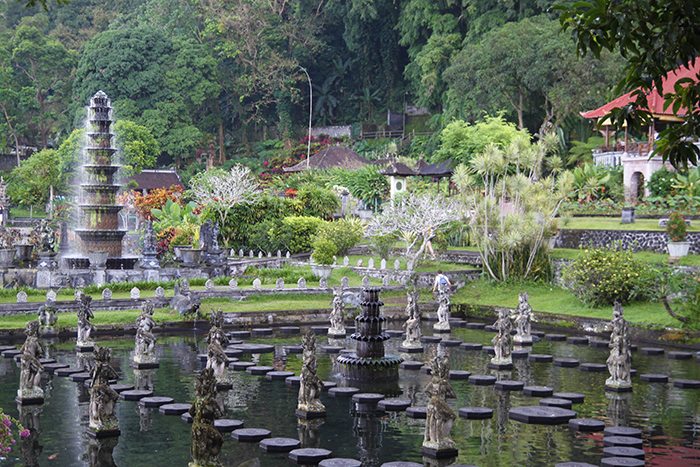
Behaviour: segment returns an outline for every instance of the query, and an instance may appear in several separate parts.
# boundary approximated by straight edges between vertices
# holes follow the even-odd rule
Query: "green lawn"
[[[633,256],[637,259],[643,262],[655,264],[668,264],[669,260],[669,254],[642,251],[633,253]],[[570,249],[556,248],[551,253],[552,258],[559,259],[576,259],[580,252],[580,249]],[[695,254],[691,254],[688,256],[680,259],[677,264],[684,266],[696,266],[700,267],[700,255]]]
[[[519,292],[526,291],[529,295],[529,302],[535,312],[543,312],[554,313],[563,315],[610,319],[612,314],[612,307],[593,308],[581,302],[568,291],[559,287],[536,283],[512,284],[497,284],[485,279],[469,283],[455,294],[452,302],[458,304],[517,307]],[[678,327],[680,323],[668,315],[661,304],[644,302],[628,304],[624,307],[625,317],[629,322],[657,326],[667,326]]]
[[[574,217],[565,219],[558,219],[560,229],[579,229],[602,230],[646,230],[663,231],[666,229],[658,226],[658,219],[637,219],[633,224],[622,224],[619,217]],[[697,222],[691,222],[691,227],[688,228],[689,231],[700,231],[700,227]]]

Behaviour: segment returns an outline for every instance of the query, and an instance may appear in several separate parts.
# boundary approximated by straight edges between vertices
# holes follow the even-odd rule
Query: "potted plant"
[[[666,226],[666,231],[669,238],[668,245],[669,254],[671,258],[678,258],[687,256],[691,243],[686,241],[687,233],[687,228],[685,220],[679,212],[673,212],[670,216]]]
[[[331,265],[334,261],[334,257],[338,252],[338,248],[334,242],[325,238],[319,238],[314,241],[312,257],[313,262],[311,266],[313,275],[320,279],[327,279],[331,276],[332,269]]]
[[[202,250],[200,247],[199,234],[199,230],[195,228],[192,230],[190,247],[179,247],[180,255],[180,259],[185,266],[195,266],[199,264],[201,257]]]
[[[14,246],[15,240],[15,236],[13,232],[4,227],[0,226],[0,268],[6,268],[12,266],[16,254],[16,250]]]

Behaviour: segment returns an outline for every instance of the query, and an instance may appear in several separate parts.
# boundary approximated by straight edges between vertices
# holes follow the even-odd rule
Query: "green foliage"
[[[487,146],[494,145],[500,148],[504,148],[518,138],[525,138],[529,140],[530,136],[526,131],[517,129],[515,125],[506,121],[503,117],[499,116],[488,116],[473,125],[461,120],[453,121],[444,128],[440,135],[440,145],[434,156],[436,161],[452,160],[456,163],[468,163],[474,155],[482,153]]]
[[[579,255],[563,272],[563,278],[574,294],[585,303],[595,306],[611,305],[616,301],[623,303],[650,298],[656,289],[655,285],[662,272],[660,268],[644,264],[635,258],[631,250],[623,250],[618,247],[609,249],[598,248],[582,250]]]
[[[696,196],[700,196],[700,168],[695,168],[688,171],[685,174],[677,173],[675,182],[672,187],[677,190],[678,194],[692,197]]]
[[[304,183],[298,190],[294,203],[296,207],[296,211],[299,215],[304,216],[318,217],[329,220],[340,207],[340,201],[333,191],[313,183]]]
[[[148,128],[128,120],[121,119],[117,121],[114,127],[117,136],[116,142],[121,151],[123,167],[127,174],[139,173],[142,169],[149,169],[154,167],[158,156],[160,152],[160,145],[153,136]]]
[[[648,187],[652,196],[657,197],[665,197],[672,194],[674,190],[674,186],[676,183],[676,173],[670,171],[664,167],[661,168],[653,173],[648,182]]]
[[[604,137],[593,136],[584,141],[579,141],[577,140],[571,141],[571,147],[566,158],[566,167],[575,167],[587,163],[589,164],[593,162],[592,151],[603,146],[604,142]]]
[[[686,240],[687,234],[687,228],[685,220],[682,215],[678,211],[674,211],[669,217],[666,227],[666,232],[668,235],[671,242],[682,242]]]
[[[357,245],[362,240],[364,231],[362,223],[356,219],[342,219],[335,221],[326,223],[321,226],[318,233],[318,237],[332,241],[337,248],[336,255],[343,255],[347,254],[349,249]]]
[[[311,251],[312,244],[321,226],[325,224],[323,220],[318,218],[305,216],[289,216],[282,219],[281,223],[273,227],[268,236],[276,239],[285,249],[293,254],[298,253]]]
[[[330,239],[325,237],[319,236],[314,241],[312,245],[313,250],[312,259],[317,263],[323,265],[329,265],[333,263],[334,258],[339,252],[338,246]]]
[[[582,202],[590,202],[596,200],[607,198],[615,198],[615,194],[621,194],[622,185],[621,174],[619,170],[587,163],[582,166],[574,168],[572,172],[574,187],[578,200]]]
[[[58,164],[56,150],[45,149],[33,154],[30,158],[24,161],[11,172],[8,182],[8,194],[11,200],[15,203],[26,206],[35,206],[45,204],[48,200],[50,186],[59,184],[61,180],[60,164]]]
[[[389,189],[388,182],[385,176],[380,173],[378,167],[374,165],[369,165],[356,170],[343,170],[339,169],[331,172],[331,177],[333,184],[347,188],[352,196],[362,201],[367,208],[374,209],[378,208],[382,201],[388,194]]]
[[[195,213],[197,207],[194,202],[190,202],[182,206],[168,198],[162,209],[152,209],[151,214],[155,220],[153,226],[156,232],[162,232],[170,228],[175,229],[181,229],[187,226],[194,226],[200,224],[200,220],[199,215]]]
[[[394,245],[396,241],[395,237],[392,235],[387,235],[381,236],[378,235],[370,237],[370,249],[374,255],[376,255],[382,258],[387,258],[390,256],[391,250]]]

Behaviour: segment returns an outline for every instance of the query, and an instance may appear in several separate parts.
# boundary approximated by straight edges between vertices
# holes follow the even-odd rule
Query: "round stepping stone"
[[[460,345],[461,348],[468,351],[479,351],[482,349],[483,345],[478,343],[467,343],[465,342]]]
[[[294,376],[294,373],[289,371],[271,371],[266,373],[265,377],[266,379],[271,381],[276,380],[284,380],[289,377]]]
[[[553,397],[547,398],[540,399],[539,404],[542,406],[558,408],[570,409],[572,407],[572,403],[570,400]]]
[[[324,346],[320,346],[321,350],[326,353],[332,354],[336,354],[341,353],[339,352],[345,348],[338,346],[326,345]]]
[[[185,403],[173,403],[169,404],[164,404],[159,407],[159,413],[166,415],[181,415],[189,411],[191,407],[191,404]]]
[[[568,336],[566,339],[567,342],[574,345],[586,345],[590,342],[588,337],[574,336]]]
[[[423,362],[415,361],[405,361],[400,364],[400,368],[407,370],[419,370],[423,366]]]
[[[322,381],[323,389],[324,390],[329,390],[338,386],[336,382],[328,381]]]
[[[465,326],[466,328],[471,329],[482,329],[485,327],[485,323],[471,322],[467,322]]]
[[[552,397],[569,400],[573,403],[583,403],[585,398],[584,394],[572,392],[555,392]]]
[[[192,415],[189,414],[189,412],[186,412],[182,414],[180,418],[184,421],[191,424],[192,422],[193,424],[193,419]]]
[[[571,368],[579,366],[580,362],[578,359],[570,358],[557,358],[553,360],[554,367],[555,366],[562,367]]]
[[[262,440],[271,436],[271,431],[266,429],[254,428],[241,428],[239,429],[235,429],[232,433],[233,438],[241,442],[258,442]]]
[[[409,462],[397,461],[392,461],[394,462],[389,462],[381,464],[381,467],[423,467],[422,463]]]
[[[562,334],[545,334],[543,339],[550,341],[564,341],[566,340],[566,336]]]
[[[411,418],[418,419],[426,419],[427,417],[427,407],[423,406],[420,406],[416,407],[408,407],[406,410],[406,415]]]
[[[159,407],[162,405],[173,403],[174,399],[170,397],[156,396],[150,397],[144,397],[139,400],[139,405],[141,405],[148,408]]]
[[[495,382],[495,388],[497,389],[507,391],[517,391],[522,390],[524,386],[524,382],[520,381],[508,380],[500,380]]]
[[[450,370],[449,373],[449,379],[454,380],[467,380],[471,375],[472,374],[468,371],[458,370]]]
[[[324,335],[328,333],[329,326],[313,326],[310,328],[313,333],[319,335]]]
[[[641,448],[643,444],[642,440],[636,437],[622,436],[606,436],[602,439],[605,446],[620,446]]]
[[[679,360],[683,360],[692,359],[693,354],[691,352],[677,351],[671,351],[667,352],[667,358],[672,359]]]
[[[328,390],[328,394],[332,397],[350,397],[360,392],[360,388],[350,387],[335,387]]]
[[[382,394],[376,393],[357,393],[352,396],[352,401],[358,403],[377,403],[386,397]]]
[[[604,372],[608,370],[607,365],[603,364],[595,363],[582,363],[579,368],[581,371],[594,372]]]
[[[491,332],[497,332],[497,329],[492,325],[486,325],[482,328],[486,331]]]
[[[300,384],[300,376],[291,376],[285,379],[285,384],[289,386],[299,386]]]
[[[239,349],[232,348],[228,348],[224,350],[224,352],[227,357],[233,358],[242,356],[245,353]]]
[[[660,348],[652,347],[643,347],[639,349],[642,354],[647,355],[660,355],[664,354],[664,349]]]
[[[400,330],[390,329],[392,330],[385,330],[384,332],[391,337],[401,337],[404,335],[404,331]]]
[[[578,462],[572,461],[570,462],[564,462],[555,464],[555,467],[599,467],[592,464],[587,463],[583,462]]]
[[[609,346],[609,341],[602,340],[598,339],[592,339],[590,340],[589,341],[589,346],[596,348],[608,348]]]
[[[11,345],[0,345],[0,352],[3,352],[9,350],[16,350],[16,347]]]
[[[488,419],[492,418],[493,414],[493,409],[485,407],[465,407],[459,409],[458,413],[461,418],[472,420],[479,420]]]
[[[481,386],[493,385],[496,381],[496,377],[489,375],[471,375],[468,380],[470,384]]]
[[[110,386],[115,392],[120,393],[127,390],[133,390],[135,385],[131,384],[111,384]]]
[[[583,432],[597,432],[603,430],[605,427],[605,423],[600,420],[589,418],[577,418],[569,420],[568,425],[570,429]]]
[[[145,397],[149,397],[153,395],[153,390],[138,390],[134,389],[132,390],[126,390],[121,392],[120,395],[121,398],[128,401],[137,401]]]
[[[611,426],[604,429],[604,436],[624,436],[640,438],[642,437],[642,431],[639,429],[631,427],[617,426]]]
[[[87,380],[91,379],[91,377],[90,373],[86,372],[81,372],[79,373],[74,373],[70,375],[71,380],[75,382],[83,382]]]
[[[251,336],[251,332],[249,331],[233,331],[228,334],[228,335],[233,338],[246,338]]]
[[[526,349],[516,349],[512,351],[511,355],[512,359],[527,359],[530,353],[530,351]]]
[[[538,424],[551,425],[567,423],[568,421],[576,416],[576,412],[563,408],[557,407],[531,406],[525,407],[517,407],[509,410],[509,417],[510,419],[530,424]]]
[[[250,354],[254,354],[273,353],[275,349],[274,345],[264,344],[257,344],[250,343],[246,344],[239,344],[230,347],[241,350],[243,353]]]
[[[532,362],[541,363],[551,362],[554,360],[553,359],[552,355],[544,354],[530,354],[528,357],[528,361]]]
[[[269,366],[259,366],[255,365],[253,366],[248,366],[245,371],[249,373],[249,374],[256,375],[260,376],[265,375],[269,372],[274,370],[274,368]]]
[[[214,421],[214,427],[219,431],[225,433],[231,432],[237,429],[243,428],[244,422],[240,420],[230,419],[218,419]]]
[[[271,328],[253,328],[251,332],[252,336],[268,336],[273,334],[273,329]]]
[[[495,355],[495,351],[493,346],[483,346],[482,349],[483,352],[490,355]]]
[[[462,341],[457,339],[444,339],[439,343],[442,345],[446,347],[457,347],[461,345]]]
[[[43,358],[39,360],[42,365],[44,366],[50,364],[54,364],[56,363],[56,359],[52,358]]]
[[[644,450],[637,448],[621,446],[608,446],[603,449],[603,457],[625,457],[639,459],[645,459],[645,454]]]
[[[61,368],[56,370],[55,373],[57,376],[66,377],[76,373],[80,373],[84,371],[82,368],[72,367],[68,367],[66,368]]]
[[[601,460],[601,467],[642,467],[645,465],[645,461],[639,459],[628,457],[606,457]]]
[[[314,465],[325,459],[332,457],[332,451],[324,449],[314,448],[299,448],[291,451],[288,456],[291,460],[301,465],[306,465],[310,464]]]
[[[392,398],[381,400],[378,404],[378,406],[389,412],[398,412],[403,411],[409,408],[411,404],[411,401],[407,399]]]
[[[236,361],[238,362],[233,362],[230,366],[233,370],[238,371],[244,371],[248,369],[250,367],[256,366],[256,364],[252,362],[244,361]]]
[[[208,355],[206,354],[198,354],[197,358],[202,362],[206,362],[208,359]]]
[[[13,358],[21,354],[21,351],[17,349],[11,349],[3,351],[2,350],[1,355],[5,358],[9,358],[7,359]]]
[[[299,439],[289,438],[278,437],[274,438],[270,438],[264,439],[258,444],[260,448],[267,452],[277,452],[275,453],[284,452],[289,452],[300,447],[301,443]]]
[[[296,326],[282,326],[277,329],[281,332],[280,333],[289,335],[292,334],[296,334],[300,333],[300,327]]]
[[[347,458],[328,458],[330,459],[325,459],[321,461],[318,465],[320,467],[362,467],[362,462],[358,460]]]
[[[549,397],[553,395],[553,390],[551,387],[543,386],[523,386],[523,393],[528,396],[539,397]]]
[[[543,338],[545,336],[545,332],[543,331],[532,330],[531,333],[531,335],[539,338]]]
[[[287,354],[301,354],[303,351],[303,347],[299,345],[285,345],[287,346],[283,346],[283,348]]]
[[[673,385],[678,388],[685,389],[700,389],[700,380],[678,379],[677,379],[673,381]]]
[[[642,381],[653,383],[666,383],[670,380],[669,379],[668,375],[662,374],[641,374],[639,378]]]
[[[422,336],[419,340],[423,343],[439,343],[442,339],[441,337],[437,336]]]
[[[49,374],[53,374],[56,370],[66,368],[70,367],[69,366],[68,364],[60,363],[52,363],[44,365],[44,371],[48,372]]]

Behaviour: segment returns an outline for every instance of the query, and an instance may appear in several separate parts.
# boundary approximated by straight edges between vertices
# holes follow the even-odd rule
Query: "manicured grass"
[[[126,310],[124,311],[95,311],[95,317],[92,322],[96,325],[120,325],[133,324],[140,313],[140,310]],[[0,316],[0,329],[23,329],[28,321],[36,319],[36,315],[32,314],[20,314],[22,315]],[[154,318],[157,323],[180,321],[183,320],[178,313],[173,310],[167,309],[155,309]],[[57,329],[73,328],[77,327],[77,315],[74,313],[58,313]]]
[[[440,261],[426,260],[421,260],[416,268],[416,272],[437,272],[438,270],[449,271],[461,271],[471,269],[468,265],[459,264]],[[359,259],[363,260],[362,267],[367,267],[368,261],[371,256],[369,255],[354,255],[349,256],[350,266],[356,266]],[[394,269],[394,260],[399,259],[401,270],[406,270],[406,259],[399,257],[389,257],[387,260],[387,269]],[[381,258],[373,256],[375,269],[380,267]],[[339,258],[339,262],[342,262],[342,258]]]
[[[658,226],[658,219],[637,219],[633,224],[622,224],[620,217],[575,217],[564,220],[558,219],[560,229],[579,229],[602,230],[646,230],[663,231],[666,229]],[[700,231],[700,227],[697,222],[691,222],[691,227],[688,228],[688,231]]]
[[[668,264],[669,260],[669,255],[667,254],[643,251],[633,253],[634,258],[647,263],[658,264]],[[577,258],[581,250],[577,249],[564,249],[556,248],[551,253],[552,258],[561,259],[567,259],[572,260]],[[676,264],[684,266],[696,266],[700,267],[700,255],[695,254],[691,254],[686,257],[680,259]]]
[[[30,217],[30,209],[23,207],[13,207],[10,212],[12,218],[26,217],[26,218]],[[46,217],[46,213],[44,209],[40,207],[34,207],[31,211],[31,217],[36,218],[42,218]]]
[[[518,303],[518,293],[525,291],[529,293],[529,302],[535,312],[545,312],[565,315],[606,319],[610,319],[612,314],[612,307],[593,308],[581,302],[568,291],[562,288],[545,284],[533,283],[512,284],[514,283],[498,284],[484,279],[469,283],[455,294],[452,303],[459,304],[516,307]],[[638,302],[629,304],[624,307],[626,320],[633,323],[657,326],[666,326],[679,327],[679,322],[670,317],[659,303]]]

